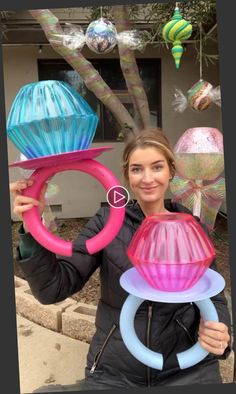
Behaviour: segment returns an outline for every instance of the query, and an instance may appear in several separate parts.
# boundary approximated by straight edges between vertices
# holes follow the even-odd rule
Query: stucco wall
[[[187,128],[201,126],[217,127],[223,132],[221,124],[221,111],[216,105],[212,105],[209,109],[200,113],[187,108],[183,114],[179,114],[174,111],[171,103],[174,97],[174,86],[178,87],[185,93],[199,78],[199,65],[196,61],[193,45],[189,44],[182,58],[180,69],[176,71],[170,52],[166,49],[161,49],[148,47],[143,54],[138,53],[138,57],[151,58],[161,58],[162,78],[162,122],[163,128],[174,145]],[[70,218],[71,217],[87,217],[93,215],[99,207],[101,202],[105,200],[106,193],[103,188],[99,183],[89,176],[78,172],[67,172],[56,175],[54,181],[58,184],[60,192],[54,199],[53,204],[62,204],[62,212],[57,214],[58,217]],[[43,46],[41,55],[38,50],[38,46],[26,46],[3,46],[6,112],[8,114],[11,105],[15,96],[22,85],[38,80],[37,67],[37,58],[56,58],[59,56],[48,46]],[[105,153],[97,159],[112,171],[122,182],[120,170],[120,162],[123,145],[122,141],[114,143],[100,143],[92,144],[92,147],[108,145],[115,148],[111,151]],[[214,65],[210,65],[208,68],[204,67],[204,78],[210,82],[215,86],[219,83],[219,77],[218,64]],[[9,162],[13,162],[19,158],[19,153],[9,140],[8,147]],[[22,176],[21,170],[10,169],[10,179],[14,180]],[[86,57],[90,56],[94,58],[96,54],[91,54],[86,48],[82,51]],[[117,57],[117,53],[115,49],[114,51],[106,57]],[[14,221],[16,219],[15,215],[11,214]]]

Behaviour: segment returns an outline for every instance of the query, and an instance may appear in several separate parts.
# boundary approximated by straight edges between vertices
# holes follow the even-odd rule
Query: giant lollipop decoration
[[[69,85],[63,82],[51,80],[32,83],[22,87],[18,93],[12,105],[7,122],[7,132],[10,139],[28,160],[13,163],[9,167],[19,167],[27,170],[31,169],[35,170],[30,178],[34,180],[33,185],[24,190],[24,195],[38,199],[43,185],[57,173],[69,170],[75,170],[85,172],[96,178],[103,185],[106,190],[110,190],[114,186],[119,186],[119,182],[109,170],[97,161],[93,159],[111,147],[89,148],[95,133],[98,119],[86,101]],[[36,240],[46,248],[58,254],[68,256],[72,255],[72,242],[63,240],[48,231],[42,224],[37,206],[24,213],[24,220],[28,229]],[[109,217],[105,227],[96,235],[85,242],[88,252],[92,254],[100,250],[112,241],[118,232],[122,224],[125,211],[123,206],[118,209],[111,207]]]
[[[165,368],[163,355],[153,351],[144,346],[137,336],[134,327],[134,319],[139,306],[146,300],[169,303],[195,302],[204,320],[218,321],[218,316],[215,308],[210,298],[223,290],[225,283],[221,275],[209,267],[215,255],[214,246],[200,225],[190,214],[178,213],[164,213],[151,215],[145,218],[133,237],[127,251],[128,256],[134,267],[125,272],[120,279],[121,285],[129,294],[122,308],[120,316],[120,329],[124,343],[133,356],[149,367],[161,370]],[[198,342],[190,348],[181,352],[176,355],[180,369],[189,368],[202,360],[209,354]]]
[[[192,33],[192,26],[189,22],[182,18],[177,2],[174,13],[171,19],[171,21],[167,22],[164,26],[162,32],[163,37],[166,42],[172,42],[173,46],[171,51],[174,59],[176,68],[179,69],[180,63],[181,58],[183,53],[183,47],[181,42],[188,39]]]
[[[217,212],[225,196],[225,185],[224,178],[220,176],[224,168],[223,139],[222,133],[217,128],[203,127],[197,127],[186,130],[180,138],[174,148],[176,160],[177,173],[170,185],[170,189],[174,196],[173,201],[181,201],[183,205],[192,210],[194,215],[200,217],[201,221],[206,224],[209,230],[213,228]]]

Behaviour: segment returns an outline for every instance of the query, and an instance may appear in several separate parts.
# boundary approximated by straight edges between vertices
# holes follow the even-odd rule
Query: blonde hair
[[[176,170],[175,159],[173,151],[169,141],[167,137],[165,136],[160,128],[148,128],[143,130],[136,134],[130,134],[125,141],[125,145],[123,153],[123,174],[126,182],[128,183],[128,176],[129,162],[130,156],[133,151],[138,148],[143,148],[147,146],[151,146],[155,147],[161,151],[164,155],[167,161],[169,168],[172,179],[173,178]]]

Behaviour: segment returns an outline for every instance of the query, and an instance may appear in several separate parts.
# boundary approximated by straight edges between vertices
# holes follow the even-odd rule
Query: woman
[[[190,212],[182,206],[165,199],[165,193],[175,172],[174,156],[168,140],[159,129],[148,129],[135,136],[131,135],[126,143],[123,155],[123,173],[126,181],[137,200],[126,205],[126,215],[123,225],[115,239],[103,250],[91,256],[87,253],[85,241],[99,232],[103,227],[109,215],[109,209],[104,207],[89,221],[73,244],[73,254],[71,258],[58,257],[42,247],[21,226],[17,260],[27,279],[33,294],[41,303],[48,304],[59,302],[79,291],[97,268],[100,267],[101,297],[98,303],[96,319],[96,331],[89,349],[83,384],[69,386],[68,390],[124,388],[201,383],[221,383],[217,357],[226,358],[229,353],[229,337],[230,318],[223,292],[212,299],[217,310],[220,322],[200,322],[199,312],[193,303],[171,304],[145,301],[140,307],[135,318],[135,327],[137,335],[146,346],[157,352],[162,353],[165,361],[163,371],[155,370],[143,365],[130,354],[123,343],[119,329],[120,310],[127,296],[126,292],[120,287],[119,280],[121,274],[132,266],[126,254],[126,250],[136,230],[147,215],[162,212]],[[198,339],[209,354],[201,363],[185,370],[180,370],[176,358],[176,354],[190,347]],[[20,216],[34,205],[40,205],[43,210],[43,192],[39,202],[21,195],[22,189],[26,187],[28,180],[11,184],[11,191],[15,194],[14,205],[14,212]],[[55,391],[66,391],[67,387],[55,386]],[[49,391],[50,386],[44,390]]]

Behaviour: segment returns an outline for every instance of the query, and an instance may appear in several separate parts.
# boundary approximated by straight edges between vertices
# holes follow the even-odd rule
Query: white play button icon
[[[125,196],[120,193],[116,191],[114,193],[114,204],[117,204],[118,203],[122,200],[126,198]]]
[[[107,193],[106,198],[109,205],[115,208],[122,208],[128,203],[129,199],[129,193],[127,189],[119,185],[111,187]]]

